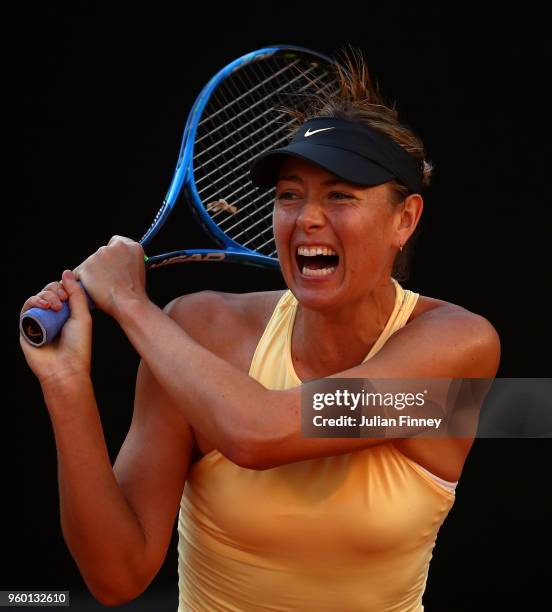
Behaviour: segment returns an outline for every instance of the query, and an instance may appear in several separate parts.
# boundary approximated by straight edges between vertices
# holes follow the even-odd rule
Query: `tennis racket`
[[[285,106],[300,108],[309,103],[312,94],[332,93],[337,87],[333,60],[316,52],[300,47],[278,45],[251,52],[230,63],[210,79],[197,98],[187,119],[175,172],[166,196],[151,225],[139,242],[144,249],[164,225],[182,193],[197,220],[219,249],[178,250],[145,258],[147,269],[185,262],[226,262],[273,268],[279,268],[272,228],[272,214],[274,190],[257,190],[249,180],[249,168],[252,160],[262,153],[287,142],[292,121],[280,107]],[[20,331],[33,346],[40,347],[53,341],[71,314],[66,300],[61,310],[31,308],[20,316]]]

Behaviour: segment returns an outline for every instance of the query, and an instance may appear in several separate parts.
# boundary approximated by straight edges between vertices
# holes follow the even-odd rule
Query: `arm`
[[[65,540],[89,589],[99,601],[107,605],[116,605],[137,597],[153,579],[165,557],[187,472],[193,440],[190,428],[146,367],[142,363],[138,373],[133,422],[113,468],[109,459],[90,375],[91,320],[84,295],[76,283],[63,273],[71,305],[71,316],[58,342],[37,350],[22,339],[21,344],[30,367],[39,378],[54,431],[57,451],[61,525]],[[60,309],[60,298],[49,286],[40,294],[51,308]],[[25,303],[24,310],[33,306],[43,306],[36,295]],[[68,295],[59,289],[65,300]]]
[[[53,427],[57,452],[61,526],[65,541],[89,589],[99,601],[106,604],[110,601],[114,584],[118,584],[121,590],[131,590],[139,579],[141,569],[139,563],[145,544],[142,528],[119,488],[113,473],[105,442],[91,381],[79,378],[70,385],[66,380],[62,386],[43,385],[42,389]]]
[[[75,270],[97,305],[117,320],[132,344],[147,364],[153,375],[183,413],[191,427],[209,440],[220,452],[239,465],[260,469],[311,458],[350,452],[381,443],[383,439],[303,439],[300,432],[300,388],[283,391],[268,390],[246,374],[192,339],[174,319],[183,318],[171,306],[165,313],[149,300],[145,291],[143,250],[139,244],[126,238],[115,236]],[[498,335],[488,321],[459,307],[451,305],[425,313],[393,336],[379,355],[365,363],[334,376],[360,378],[453,378],[494,376],[498,364],[499,346]]]
[[[351,452],[385,442],[382,438],[345,439],[331,438],[319,439],[302,437],[300,418],[301,388],[279,391],[268,390],[250,377],[196,343],[173,319],[186,319],[186,305],[174,303],[166,310],[169,317],[149,301],[131,300],[119,310],[118,319],[124,331],[168,393],[183,410],[191,426],[212,441],[215,446],[232,461],[244,467],[263,469],[312,458]],[[495,330],[485,319],[456,306],[445,306],[425,313],[390,338],[381,352],[366,363],[334,375],[343,378],[450,378],[492,377],[496,374],[499,356],[499,340]],[[197,371],[209,373],[199,379]]]
[[[185,482],[193,440],[190,428],[171,404],[147,368],[142,363],[138,373],[134,413],[130,429],[112,469],[90,380],[80,382],[71,389],[66,384],[63,389],[44,388],[44,394],[53,425],[57,447],[61,521],[64,538],[90,591],[103,605],[118,605],[135,598],[143,592],[157,573],[165,558]]]

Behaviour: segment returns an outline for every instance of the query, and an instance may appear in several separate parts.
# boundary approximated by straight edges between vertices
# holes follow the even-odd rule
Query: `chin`
[[[344,289],[343,284],[336,279],[331,279],[305,278],[300,274],[298,278],[293,278],[292,282],[288,284],[289,288],[303,307],[315,310],[326,310],[338,307],[344,300]]]

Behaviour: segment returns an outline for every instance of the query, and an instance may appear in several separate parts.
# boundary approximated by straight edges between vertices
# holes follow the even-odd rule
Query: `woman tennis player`
[[[331,376],[343,378],[493,378],[499,365],[500,345],[496,330],[485,318],[453,304],[404,289],[398,281],[423,209],[422,190],[429,185],[432,170],[420,141],[383,101],[361,60],[340,73],[341,87],[337,95],[318,101],[306,116],[296,116],[297,127],[290,145],[259,157],[252,166],[252,181],[259,187],[276,187],[273,222],[278,254],[288,290],[240,295],[204,292],[177,298],[161,310],[147,298],[142,246],[127,238],[115,237],[80,266],[26,301],[22,310],[35,306],[57,309],[69,298],[72,315],[56,344],[38,349],[21,342],[28,363],[39,379],[53,424],[58,454],[63,536],[92,594],[105,605],[118,605],[140,596],[163,564],[177,515],[179,539],[179,611],[333,611],[416,612],[423,610],[422,599],[437,533],[456,499],[454,490],[473,440],[462,438],[306,438],[301,435],[301,383]],[[116,319],[142,358],[138,371],[133,421],[113,468],[108,457],[90,375],[91,318],[79,278],[98,307]]]

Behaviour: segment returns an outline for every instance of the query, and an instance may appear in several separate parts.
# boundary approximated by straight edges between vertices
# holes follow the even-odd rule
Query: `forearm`
[[[148,301],[136,300],[125,305],[116,317],[123,330],[154,376],[173,399],[193,429],[208,439],[219,451],[231,457],[245,441],[262,436],[263,428],[270,429],[267,417],[267,397],[271,392],[249,376],[195,342],[178,323],[154,304]]]
[[[54,431],[57,450],[61,524],[64,537],[70,551],[76,562],[87,585],[95,596],[107,601],[135,591],[141,580],[140,564],[145,546],[144,533],[138,520],[125,498],[115,478],[107,450],[92,386],[90,379],[80,379],[64,385],[52,383],[42,388]]]

